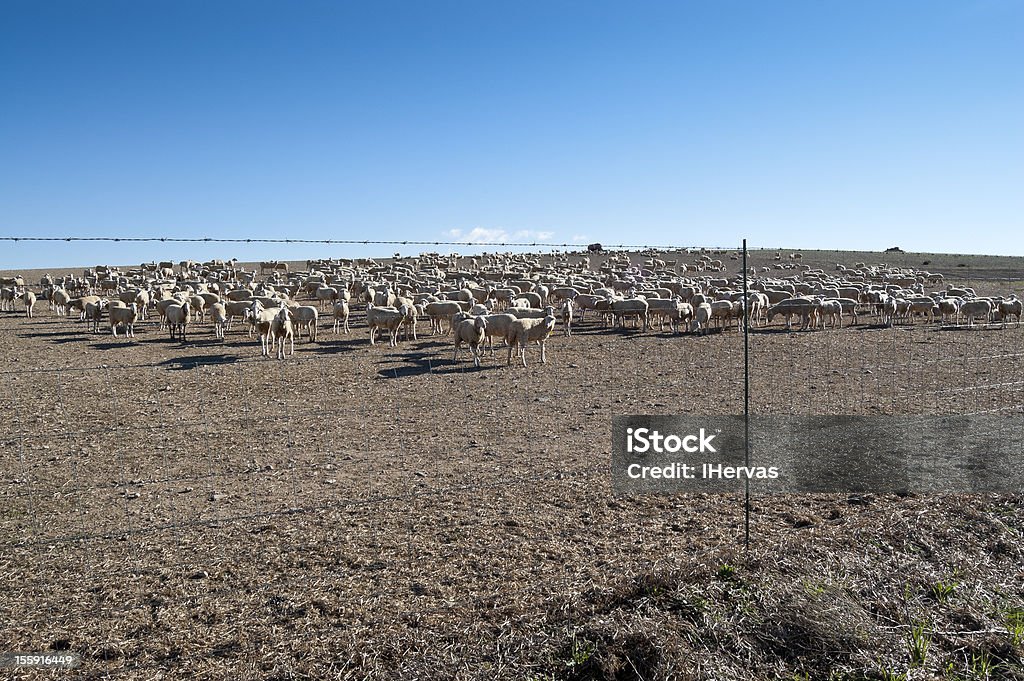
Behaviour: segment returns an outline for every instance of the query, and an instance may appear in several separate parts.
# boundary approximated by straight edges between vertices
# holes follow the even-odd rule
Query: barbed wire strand
[[[9,242],[114,242],[137,243],[143,242],[156,243],[222,243],[245,244],[312,244],[333,245],[446,246],[478,247],[482,246],[558,248],[587,249],[589,244],[578,242],[518,241],[466,241],[444,240],[397,240],[265,238],[165,237],[84,237],[0,236],[0,241]],[[672,251],[690,249],[736,251],[737,246],[696,246],[629,244],[602,244],[603,249],[615,249],[626,250],[649,249],[663,251]]]

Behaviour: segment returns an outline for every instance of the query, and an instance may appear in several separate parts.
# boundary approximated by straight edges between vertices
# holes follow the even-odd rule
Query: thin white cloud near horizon
[[[555,233],[551,231],[529,230],[518,230],[512,233],[502,228],[492,228],[476,227],[468,231],[456,228],[447,230],[446,236],[457,240],[472,243],[501,243],[513,241],[522,242],[526,241],[537,242],[551,241]]]

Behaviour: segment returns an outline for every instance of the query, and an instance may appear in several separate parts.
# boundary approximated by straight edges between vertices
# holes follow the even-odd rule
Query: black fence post
[[[749,470],[750,464],[749,423],[749,303],[747,251],[747,240],[743,238],[743,299],[744,329],[743,334],[744,356],[744,425],[745,435],[744,439],[745,459],[745,465]],[[749,550],[750,536],[750,487],[749,476],[745,479],[744,512],[744,548]]]

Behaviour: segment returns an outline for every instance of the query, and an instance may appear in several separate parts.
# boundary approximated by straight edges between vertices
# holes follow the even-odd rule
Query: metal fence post
[[[744,425],[745,435],[744,439],[745,465],[749,470],[750,464],[749,423],[749,299],[747,253],[747,240],[743,238],[743,303],[744,325],[743,341],[744,349]],[[744,543],[745,549],[749,549],[750,537],[750,487],[749,476],[745,479],[744,506]]]

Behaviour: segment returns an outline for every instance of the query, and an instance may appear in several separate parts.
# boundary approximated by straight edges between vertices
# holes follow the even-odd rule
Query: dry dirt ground
[[[733,414],[743,412],[742,344],[736,331],[696,336],[604,330],[585,321],[572,338],[553,337],[546,367],[531,350],[528,368],[505,366],[501,352],[475,371],[465,354],[454,364],[449,336],[371,347],[357,311],[351,335],[332,336],[323,320],[318,344],[300,340],[294,359],[260,359],[258,345],[236,326],[223,343],[201,324],[187,343],[172,342],[151,323],[140,324],[137,343],[87,333],[79,323],[55,317],[40,303],[36,319],[0,312],[0,408],[4,422],[0,471],[0,651],[72,651],[84,660],[75,671],[4,670],[15,678],[492,679],[1002,678],[1024,680],[1024,497],[1020,495],[778,495],[753,498],[749,549],[744,549],[744,500],[734,495],[615,496],[610,484],[611,417],[622,414]],[[1024,436],[1024,328],[963,330],[877,328],[866,325],[833,331],[788,334],[776,328],[752,333],[751,406],[759,414],[856,414],[1005,413],[1008,438]]]

